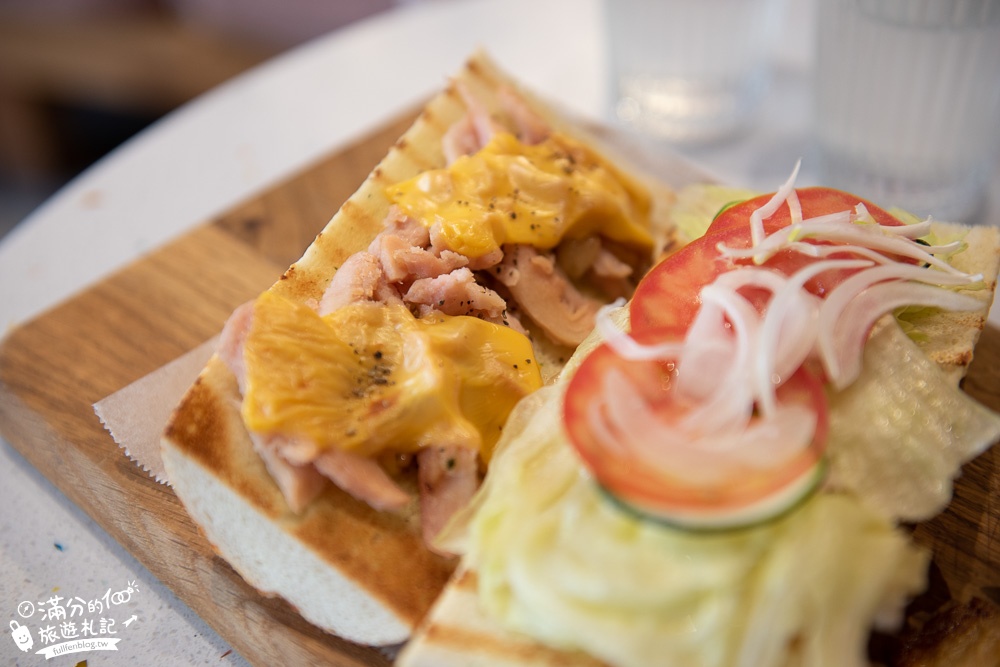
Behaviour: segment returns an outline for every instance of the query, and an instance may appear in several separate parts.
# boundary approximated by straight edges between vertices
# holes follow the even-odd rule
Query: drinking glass
[[[820,174],[824,184],[848,190],[887,206],[899,206],[921,217],[930,215],[939,220],[974,222],[1000,150],[1000,0],[820,0],[818,9],[815,114]]]
[[[678,143],[705,142],[731,136],[750,121],[768,85],[771,70],[770,51],[781,17],[783,0],[605,0],[605,10],[613,94],[613,115],[623,124],[646,134]]]

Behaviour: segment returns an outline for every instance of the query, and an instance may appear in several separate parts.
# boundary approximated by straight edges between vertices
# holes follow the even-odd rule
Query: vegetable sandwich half
[[[402,667],[464,665],[762,667],[866,665],[870,633],[898,630],[906,602],[926,588],[930,553],[914,544],[904,526],[935,517],[949,502],[960,467],[1000,440],[1000,416],[973,400],[959,388],[992,303],[1000,260],[1000,229],[924,221],[829,188],[795,188],[794,176],[773,194],[751,197],[711,185],[679,191],[677,218],[703,235],[653,267],[626,306],[600,314],[596,334],[579,348],[556,383],[527,397],[512,413],[485,482],[473,502],[448,526],[441,541],[464,556],[455,576],[397,662]]]
[[[551,380],[593,327],[600,307],[631,292],[658,252],[678,242],[660,214],[674,194],[611,158],[593,137],[516,84],[484,55],[478,53],[426,107],[412,126],[296,262],[266,292],[233,312],[222,333],[218,350],[175,411],[161,441],[164,464],[176,494],[217,551],[257,590],[283,597],[315,625],[360,644],[387,645],[403,642],[430,606],[454,568],[454,557],[434,545],[436,534],[476,491],[513,405]]]

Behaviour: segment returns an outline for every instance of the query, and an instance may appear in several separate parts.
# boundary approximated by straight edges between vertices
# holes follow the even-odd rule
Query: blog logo
[[[62,655],[87,651],[118,651],[117,645],[123,637],[117,635],[139,619],[133,612],[127,619],[122,617],[127,613],[123,607],[132,600],[138,589],[134,581],[129,581],[127,586],[117,591],[108,590],[98,597],[84,597],[53,594],[48,598],[35,603],[30,600],[23,600],[16,608],[25,625],[16,620],[10,620],[11,637],[18,649],[27,652],[39,645],[36,655],[43,655],[47,660]],[[38,626],[33,633],[28,621]]]

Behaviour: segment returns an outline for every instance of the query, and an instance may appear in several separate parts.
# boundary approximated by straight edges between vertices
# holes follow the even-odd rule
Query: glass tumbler
[[[819,0],[817,54],[814,104],[820,175],[824,184],[855,192],[885,206],[898,206],[922,217],[930,215],[939,220],[974,222],[1000,150],[1000,0]]]
[[[780,23],[783,0],[607,0],[604,4],[610,63],[613,116],[624,125],[651,136],[679,143],[709,142],[732,135],[750,121],[767,87],[770,75],[770,49]]]

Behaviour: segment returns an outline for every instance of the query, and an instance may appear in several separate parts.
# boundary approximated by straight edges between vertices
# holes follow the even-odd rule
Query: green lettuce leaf
[[[926,520],[944,509],[952,497],[952,481],[959,473],[962,464],[976,457],[1000,438],[1000,416],[969,397],[944,375],[896,325],[890,323],[877,328],[865,348],[863,373],[849,388],[830,396],[830,433],[829,438],[830,484],[856,494],[878,511],[889,517],[904,521]]]
[[[712,184],[695,184],[681,189],[677,194],[677,198],[670,210],[669,217],[689,241],[703,236],[715,217],[725,206],[749,199],[760,194],[752,190]]]

